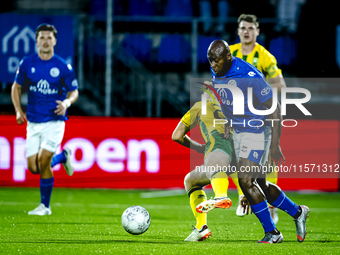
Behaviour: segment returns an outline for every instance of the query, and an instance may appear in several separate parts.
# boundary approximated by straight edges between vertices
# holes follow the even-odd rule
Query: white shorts
[[[246,132],[236,133],[235,131],[234,136],[234,145],[236,157],[236,158],[239,163],[240,158],[243,158],[248,159],[258,164],[260,164],[261,159],[263,154],[264,154],[265,143],[264,132],[262,133],[250,133]]]
[[[34,155],[38,153],[40,148],[42,148],[51,152],[55,153],[63,138],[65,129],[65,121],[50,121],[43,123],[36,123],[28,122],[27,125],[26,153],[27,158]]]
[[[270,152],[270,148],[272,136],[272,127],[270,126],[266,126],[264,132],[264,137],[265,141],[264,146],[264,153],[260,162],[260,165],[265,166],[268,160],[268,156]]]

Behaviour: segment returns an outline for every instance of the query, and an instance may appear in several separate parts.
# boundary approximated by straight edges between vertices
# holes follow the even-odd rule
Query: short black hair
[[[49,31],[53,32],[54,37],[57,38],[57,32],[56,28],[52,25],[44,23],[42,24],[41,24],[37,27],[36,32],[36,38],[37,38],[40,31]]]
[[[238,19],[238,24],[239,24],[243,21],[249,22],[250,23],[254,23],[257,29],[258,27],[259,29],[259,20],[258,22],[257,17],[256,15],[248,14],[241,14]]]

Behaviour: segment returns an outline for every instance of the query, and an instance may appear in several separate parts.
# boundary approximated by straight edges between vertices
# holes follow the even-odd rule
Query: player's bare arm
[[[270,119],[278,120],[280,121],[273,121],[272,124],[272,137],[270,149],[270,153],[273,159],[273,160],[277,161],[278,165],[282,165],[283,162],[285,162],[285,158],[282,153],[281,150],[280,145],[281,125],[282,117],[280,111],[280,105],[278,102],[278,104],[275,111],[270,115]],[[272,104],[272,98],[271,98],[265,102],[264,101],[264,105],[268,108],[271,108]]]
[[[204,153],[205,149],[205,144],[201,144],[191,139],[190,138],[190,137],[186,135],[190,130],[189,128],[185,126],[182,122],[179,122],[179,123],[174,131],[172,135],[172,140],[188,148],[194,149],[195,150],[200,153]]]
[[[65,115],[67,108],[69,108],[77,99],[79,95],[79,94],[78,90],[73,90],[75,91],[68,92],[67,99],[63,100],[64,101],[56,100],[57,106],[55,112],[58,115]]]
[[[11,89],[11,96],[14,107],[15,108],[16,116],[17,123],[20,125],[26,120],[26,116],[21,107],[21,85],[15,82],[14,82]]]
[[[268,82],[272,88],[277,88],[277,89],[279,93],[281,92],[281,88],[285,88],[286,86],[286,84],[283,76],[281,75],[283,74],[278,74],[277,76],[272,78],[268,78]]]

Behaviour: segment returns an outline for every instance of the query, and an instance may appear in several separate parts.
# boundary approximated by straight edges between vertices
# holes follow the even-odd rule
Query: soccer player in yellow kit
[[[279,93],[282,87],[286,87],[286,85],[282,75],[282,71],[277,66],[277,62],[274,56],[262,46],[256,42],[257,37],[259,34],[259,23],[255,15],[247,14],[241,14],[238,19],[238,34],[241,42],[233,45],[229,45],[232,56],[240,58],[256,67],[260,71],[263,73],[271,87],[276,87]],[[231,176],[238,190],[239,196],[239,202],[244,197],[243,193],[238,183],[237,174],[232,174]],[[274,171],[267,175],[267,180],[277,185],[277,179],[278,173]],[[270,207],[270,211],[275,224],[278,222],[278,217],[277,208]],[[237,216],[244,216],[245,214],[240,202],[236,211]],[[274,163],[269,154],[267,164],[273,165]],[[270,126],[267,126],[265,133],[270,131]]]
[[[213,208],[230,208],[232,202],[227,196],[227,188],[229,183],[226,171],[231,162],[234,151],[232,137],[225,137],[225,126],[222,124],[214,124],[214,119],[226,119],[222,111],[218,100],[212,94],[214,93],[209,91],[208,93],[215,99],[206,102],[206,114],[202,114],[202,101],[198,102],[184,115],[174,131],[172,137],[173,140],[184,146],[195,150],[200,153],[204,153],[204,165],[197,167],[186,175],[184,182],[187,193],[190,199],[190,204],[196,221],[196,225],[191,233],[184,241],[202,241],[211,236],[211,232],[207,226],[207,214],[205,213]],[[198,124],[206,145],[200,144],[185,135]],[[215,194],[215,198],[208,200],[202,187],[211,184]],[[203,203],[204,201],[204,206],[197,206]]]

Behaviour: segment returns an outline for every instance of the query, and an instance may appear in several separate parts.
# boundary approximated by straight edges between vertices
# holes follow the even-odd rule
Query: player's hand
[[[285,162],[285,158],[282,153],[281,149],[279,145],[271,144],[270,151],[270,155],[271,155],[274,162],[278,164],[275,165],[280,166]]]
[[[26,114],[21,110],[17,110],[16,113],[16,120],[19,125],[23,124],[26,120]]]
[[[58,104],[55,111],[53,112],[56,113],[58,115],[65,115],[66,113],[67,108],[68,108],[65,102],[64,101],[56,100],[57,105]]]
[[[249,210],[251,214],[252,212],[251,208],[250,210],[250,205],[246,197],[244,196],[241,200],[240,202],[242,207],[243,207],[243,213],[247,213],[245,214],[249,215]]]

